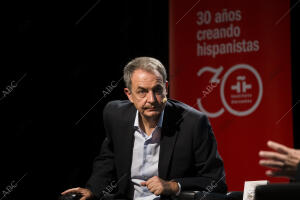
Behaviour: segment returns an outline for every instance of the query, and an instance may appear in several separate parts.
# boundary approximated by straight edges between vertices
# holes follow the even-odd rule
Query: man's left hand
[[[171,181],[166,181],[162,179],[161,180],[158,176],[154,176],[146,181],[147,182],[141,182],[142,187],[143,186],[146,186],[149,190],[150,191],[156,195],[174,195],[179,191],[179,187],[177,182]]]
[[[263,166],[271,168],[271,170],[267,170],[266,173],[268,176],[275,177],[281,176],[286,177],[290,177],[288,178],[294,179],[296,174],[298,165],[300,162],[300,150],[297,150],[272,141],[268,141],[267,145],[272,149],[276,151],[275,152],[271,151],[261,151],[259,152],[259,156],[263,159],[259,161],[259,164]]]

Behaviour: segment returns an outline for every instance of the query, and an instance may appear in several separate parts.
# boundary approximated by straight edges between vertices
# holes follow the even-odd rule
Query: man
[[[158,60],[148,57],[139,57],[128,63],[124,69],[124,79],[126,86],[124,91],[130,101],[113,101],[107,104],[103,112],[103,119],[107,137],[103,143],[100,155],[95,159],[93,172],[87,184],[87,188],[74,188],[61,193],[80,192],[83,196],[80,200],[84,200],[93,197],[99,198],[106,194],[116,193],[116,198],[141,199],[159,199],[163,196],[178,196],[182,190],[198,190],[205,191],[207,187],[214,186],[214,192],[226,193],[227,189],[225,181],[225,174],[222,160],[218,153],[215,138],[207,117],[198,111],[178,101],[166,99],[168,85],[165,68]]]
[[[271,168],[271,169],[266,171],[266,175],[273,177],[285,177],[289,178],[293,180],[300,181],[300,150],[293,149],[281,144],[277,143],[273,141],[268,141],[266,145],[275,151],[261,151],[259,152],[259,156],[264,159],[259,161],[259,164],[266,167]]]

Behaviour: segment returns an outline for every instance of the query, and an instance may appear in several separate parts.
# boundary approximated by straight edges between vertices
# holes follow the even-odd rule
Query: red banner
[[[265,175],[265,168],[258,165],[259,158],[258,154],[259,150],[267,149],[266,144],[267,140],[273,140],[289,146],[293,146],[292,120],[291,72],[290,49],[290,28],[289,1],[285,0],[266,1],[254,0],[248,1],[233,0],[213,1],[209,0],[193,1],[170,0],[170,97],[182,101],[207,114],[210,120],[218,142],[218,148],[224,162],[229,190],[243,190],[244,181],[261,180],[270,180],[270,182],[285,181],[288,179],[270,178]]]

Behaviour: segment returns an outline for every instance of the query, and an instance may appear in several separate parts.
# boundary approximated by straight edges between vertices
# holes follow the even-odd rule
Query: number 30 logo
[[[259,105],[262,99],[263,91],[263,86],[261,78],[259,74],[256,69],[249,65],[245,64],[237,64],[228,69],[224,75],[221,82],[220,91],[220,96],[222,103],[228,112],[236,116],[245,116],[249,115],[255,111]],[[223,68],[221,65],[218,69],[211,67],[207,66],[200,69],[197,74],[199,77],[205,72],[212,72],[214,75],[210,80],[211,83],[215,82],[218,83],[220,82],[219,76],[223,70]],[[225,109],[223,107],[216,112],[210,112],[205,109],[202,103],[201,98],[197,98],[197,104],[200,110],[205,113],[209,117],[214,118],[218,117],[224,113]]]

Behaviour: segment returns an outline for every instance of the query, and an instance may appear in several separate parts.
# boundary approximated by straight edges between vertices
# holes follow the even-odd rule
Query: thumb
[[[60,194],[62,195],[72,192],[81,192],[79,191],[80,189],[78,186],[77,188],[73,188],[66,190]]]

